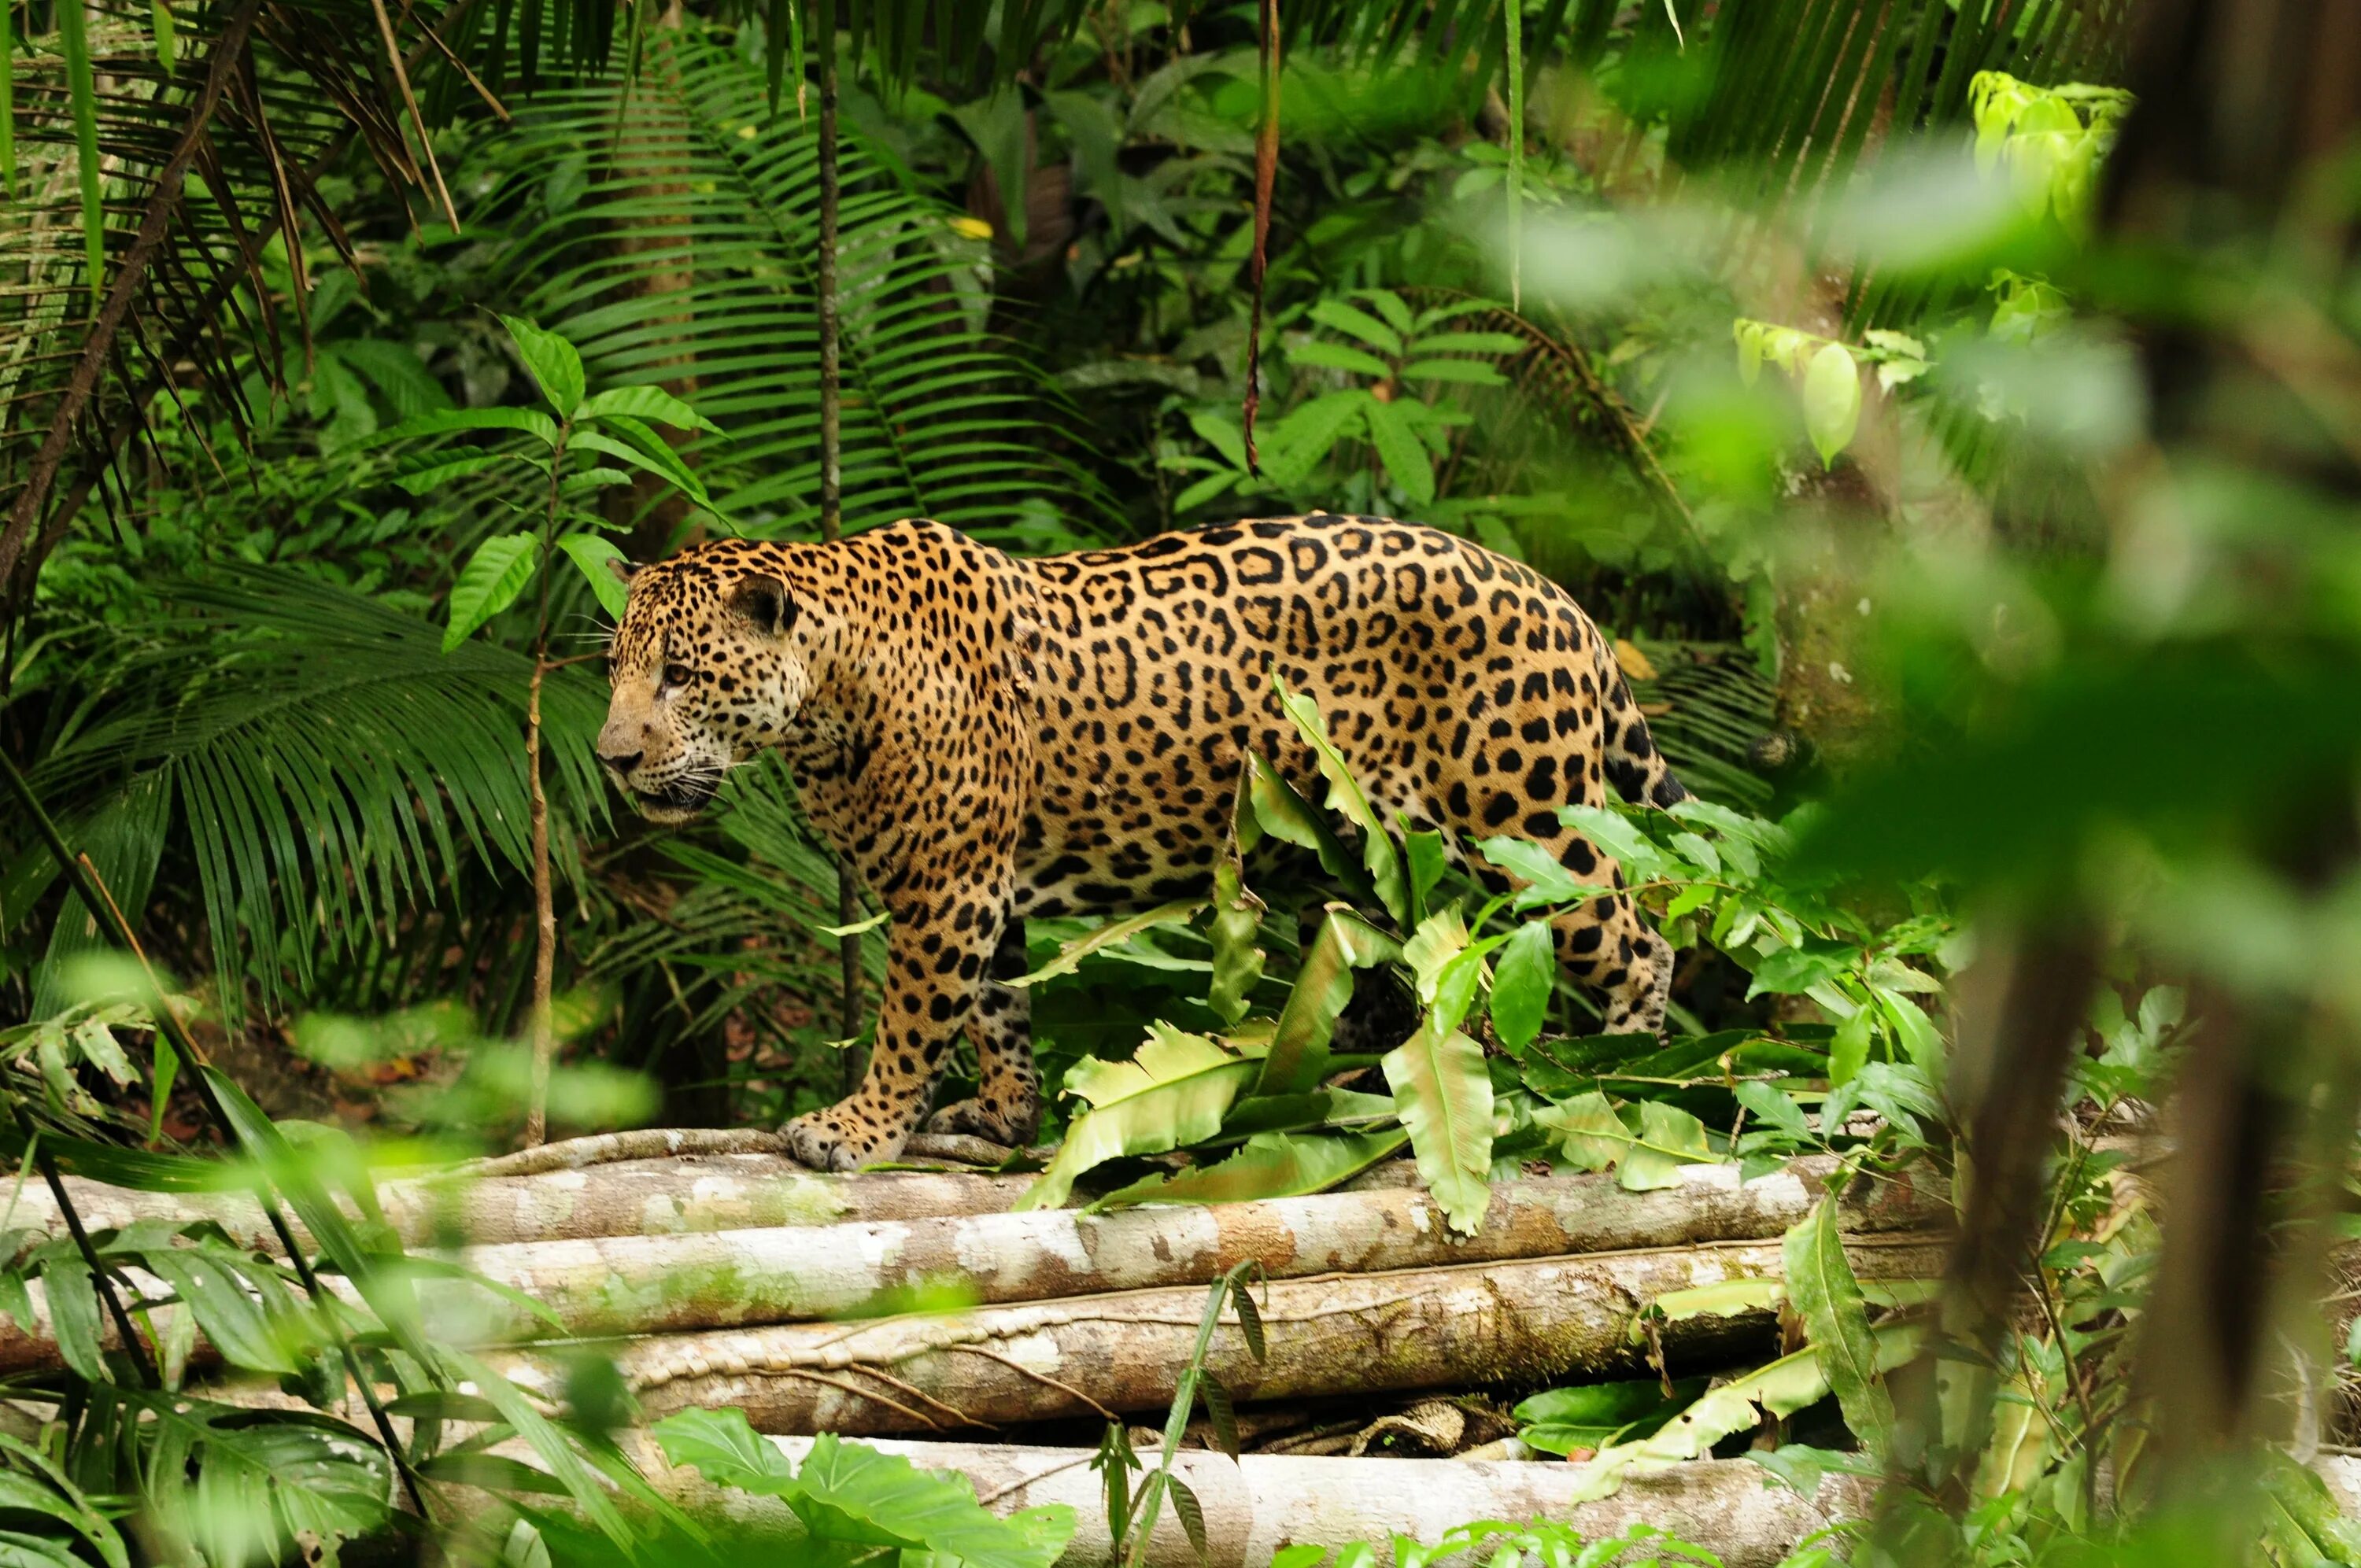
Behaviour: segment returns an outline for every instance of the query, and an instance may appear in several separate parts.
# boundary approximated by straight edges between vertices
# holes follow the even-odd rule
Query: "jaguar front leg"
[[[1028,1142],[1038,1126],[1040,1108],[1039,1080],[1031,1047],[1029,992],[1005,983],[1023,976],[1029,969],[1025,925],[1021,916],[1005,919],[990,963],[988,978],[980,992],[969,1031],[977,1047],[980,1070],[979,1094],[938,1110],[927,1124],[930,1131],[973,1135],[1013,1148]]]
[[[793,1157],[818,1170],[846,1171],[896,1157],[923,1117],[948,1050],[972,1014],[1004,920],[1005,889],[886,896],[893,916],[884,997],[867,1072],[854,1093],[832,1106],[796,1118],[784,1130]]]

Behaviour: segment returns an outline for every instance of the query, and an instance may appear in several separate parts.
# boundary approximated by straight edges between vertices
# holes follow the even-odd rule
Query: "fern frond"
[[[531,286],[524,309],[574,340],[600,385],[663,383],[693,389],[695,406],[729,433],[694,443],[690,458],[730,516],[770,532],[806,532],[818,519],[818,349],[812,258],[817,241],[817,150],[813,127],[769,112],[763,76],[752,63],[692,32],[652,38],[643,75],[633,85],[550,93],[520,120],[498,161],[523,170],[493,201],[511,210],[533,201],[551,169],[588,154],[588,184],[577,201],[516,241],[508,263]],[[1089,539],[1113,513],[1082,467],[1058,455],[1071,439],[1060,394],[962,303],[961,280],[971,280],[984,249],[951,228],[952,210],[900,190],[849,137],[842,153],[842,236],[838,261],[843,335],[843,509],[852,528],[922,514],[987,535],[1048,511]]]

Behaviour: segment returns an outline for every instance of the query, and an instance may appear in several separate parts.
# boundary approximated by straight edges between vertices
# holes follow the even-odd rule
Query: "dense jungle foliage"
[[[1784,1273],[1627,1303],[1651,1371],[1491,1389],[1525,1452],[1573,1461],[1585,1498],[1712,1453],[1808,1495],[1831,1475],[1875,1482],[1874,1506],[1795,1547],[1792,1564],[2361,1563],[2328,1475],[2361,1434],[2353,1277],[2361,763],[2361,45],[2339,0],[1278,0],[1207,9],[1148,0],[672,0],[7,1],[0,22],[0,1039],[13,1191],[0,1226],[0,1557],[23,1564],[257,1563],[313,1554],[514,1563],[720,1562],[745,1544],[652,1482],[632,1390],[595,1340],[567,1341],[555,1393],[507,1374],[502,1342],[565,1338],[566,1321],[389,1215],[376,1185],[566,1132],[771,1126],[839,1098],[856,1073],[884,967],[884,916],[807,824],[776,759],[735,769],[706,821],[656,829],[620,806],[593,760],[618,561],[727,535],[811,540],[925,515],[1023,554],[1126,543],[1170,528],[1324,509],[1428,521],[1535,565],[1585,604],[1694,798],[1667,810],[1564,807],[1680,949],[1667,1038],[1611,1036],[1554,958],[1546,919],[1599,892],[1515,834],[1466,844],[1382,818],[1327,737],[1315,693],[1286,699],[1319,781],[1248,767],[1210,894],[1115,922],[1032,921],[1027,987],[1051,1108],[1020,1208],[1206,1203],[1326,1191],[1398,1157],[1465,1234],[1520,1176],[1606,1170],[1629,1193],[1832,1156],[1828,1195],[1783,1241]],[[965,1481],[831,1435],[792,1462],[726,1408],[652,1423],[667,1461],[795,1521],[785,1561],[1047,1565],[1074,1535],[1072,1510],[991,1511]],[[1204,1505],[1173,1467],[1193,1418],[1235,1457],[1240,1409],[1205,1360],[1219,1334],[1263,1353],[1254,1279],[1216,1284],[1159,1443],[1110,1419],[1090,1433],[1115,1552],[1138,1563],[1162,1514],[1204,1551]],[[1608,1540],[1541,1519],[1471,1521],[1441,1542],[1288,1547],[1280,1563],[1689,1563],[1714,1553],[1646,1525]],[[1840,1192],[1941,1191],[1957,1221],[1947,1271],[1861,1275],[1838,1235]],[[256,1194],[263,1234],[185,1216],[80,1224],[65,1177],[159,1195]],[[1660,1337],[1682,1321],[1777,1309],[1783,1354],[1693,1376]]]

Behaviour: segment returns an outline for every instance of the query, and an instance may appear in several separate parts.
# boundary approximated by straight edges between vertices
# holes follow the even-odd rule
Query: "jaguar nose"
[[[643,751],[636,751],[627,754],[600,752],[600,762],[616,775],[626,775],[640,763],[644,754]]]

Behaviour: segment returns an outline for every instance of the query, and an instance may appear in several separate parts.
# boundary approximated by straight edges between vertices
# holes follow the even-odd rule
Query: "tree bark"
[[[1624,1193],[1604,1174],[1504,1183],[1477,1236],[1453,1236],[1426,1192],[1401,1187],[1205,1207],[1183,1205],[1099,1214],[1053,1211],[734,1230],[708,1234],[547,1240],[468,1248],[456,1261],[471,1273],[528,1297],[559,1320],[555,1325],[516,1302],[459,1281],[423,1280],[417,1288],[437,1339],[478,1346],[545,1338],[667,1334],[858,1316],[937,1282],[956,1281],[971,1305],[1001,1305],[1167,1288],[1201,1288],[1241,1263],[1257,1264],[1270,1278],[1378,1274],[1414,1268],[1775,1238],[1812,1210],[1835,1161],[1819,1157],[1743,1185],[1731,1167],[1696,1167],[1677,1187]],[[1847,1229],[1861,1234],[1939,1225],[1949,1206],[1917,1187],[1882,1184],[1848,1208]],[[0,1372],[57,1365],[38,1286],[32,1325],[0,1324]]]
[[[1403,1459],[1343,1459],[1249,1454],[1234,1463],[1218,1453],[1197,1451],[1181,1454],[1175,1471],[1204,1505],[1208,1552],[1201,1561],[1170,1508],[1162,1510],[1145,1561],[1156,1568],[1261,1568],[1286,1544],[1373,1542],[1380,1563],[1392,1563],[1390,1539],[1396,1532],[1427,1543],[1469,1520],[1544,1519],[1600,1541],[1645,1522],[1714,1552],[1730,1568],[1772,1568],[1812,1533],[1868,1510],[1872,1484],[1856,1477],[1828,1476],[1810,1496],[1789,1489],[1748,1460],[1707,1460],[1632,1479],[1612,1498],[1573,1504],[1574,1467],[1553,1464]],[[924,1468],[964,1475],[995,1512],[1060,1503],[1074,1508],[1079,1525],[1059,1563],[1065,1568],[1109,1563],[1113,1553],[1093,1450],[886,1441],[873,1445]],[[802,1539],[802,1529],[783,1502],[714,1486],[694,1470],[671,1468],[645,1438],[627,1447],[661,1494],[704,1523],[726,1528],[734,1542],[779,1544]],[[784,1437],[768,1440],[798,1464],[810,1450],[810,1440]]]
[[[684,1409],[738,1407],[764,1432],[861,1434],[939,1431],[1165,1407],[1191,1354],[1206,1292],[1195,1286],[841,1323],[803,1324],[648,1338],[619,1346],[615,1364],[650,1420]],[[1548,1260],[1274,1281],[1257,1293],[1268,1343],[1265,1360],[1251,1358],[1233,1318],[1215,1333],[1206,1365],[1242,1401],[1413,1391],[1637,1372],[1658,1345],[1668,1365],[1692,1365],[1774,1351],[1777,1318],[1768,1307],[1676,1319],[1642,1336],[1633,1321],[1642,1306],[1672,1291],[1780,1275],[1781,1246],[1758,1241]],[[1945,1249],[1933,1238],[1907,1235],[1856,1240],[1850,1247],[1857,1272],[1872,1279],[1931,1278],[1939,1271]],[[553,1407],[562,1403],[567,1377],[565,1361],[515,1352],[491,1357],[494,1366]]]

